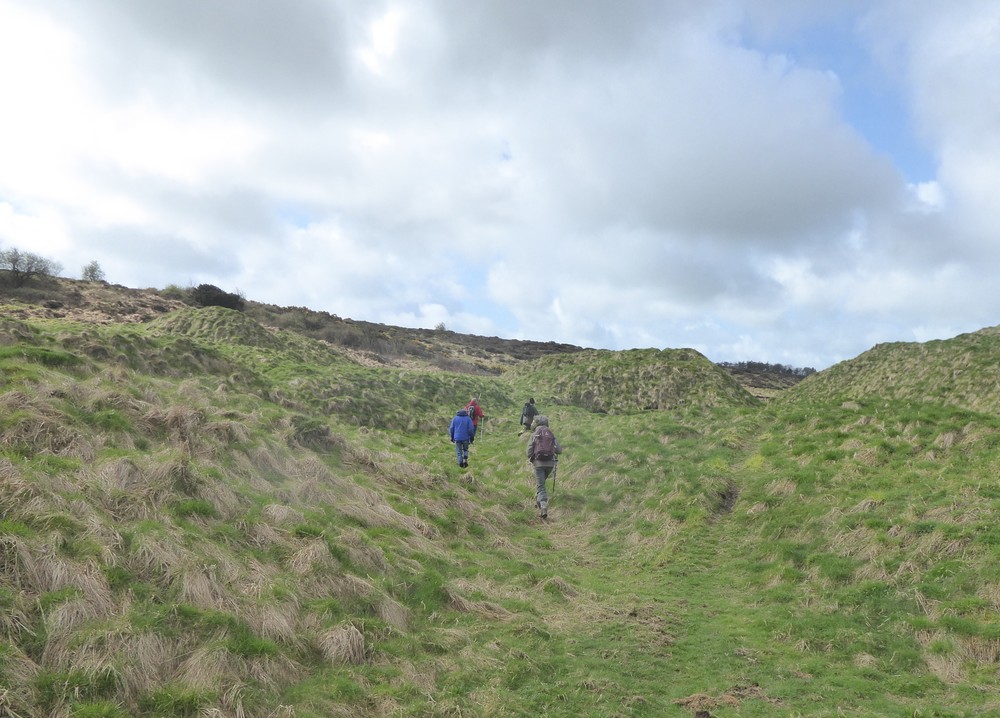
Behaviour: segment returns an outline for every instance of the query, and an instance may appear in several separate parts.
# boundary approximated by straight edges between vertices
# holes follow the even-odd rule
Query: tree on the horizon
[[[63,268],[59,263],[36,254],[29,252],[23,252],[16,248],[0,250],[0,269],[7,270],[12,286],[21,287],[36,276],[57,276]]]
[[[105,273],[97,261],[92,261],[83,267],[81,276],[84,281],[96,282],[105,280]]]

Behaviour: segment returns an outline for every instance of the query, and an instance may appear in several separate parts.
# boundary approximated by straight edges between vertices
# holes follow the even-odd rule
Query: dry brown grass
[[[378,589],[369,581],[353,574],[342,574],[337,576],[331,577],[332,594],[340,598],[369,598],[379,594]]]
[[[69,426],[60,412],[18,390],[0,394],[0,414],[17,417],[0,435],[0,447],[24,450],[26,448],[35,453],[46,453],[89,461],[94,459],[96,452],[92,442],[79,432]]]
[[[99,467],[89,479],[97,493],[96,502],[118,521],[136,520],[146,520],[156,516],[170,496],[171,492],[162,475],[158,476],[146,471],[129,458],[118,458],[110,461]]]
[[[164,455],[159,455],[151,464],[148,470],[150,483],[159,486],[166,487],[189,496],[197,496],[202,482],[191,462],[186,456],[177,456],[175,452]]]
[[[923,659],[929,671],[944,683],[951,685],[963,682],[966,677],[965,671],[962,665],[962,657],[959,651],[953,651],[943,652],[939,650],[933,650],[936,644],[948,644],[948,637],[940,631],[918,631],[915,636],[917,641],[923,649]]]
[[[766,488],[767,492],[773,496],[793,496],[797,491],[797,487],[795,483],[786,479],[782,479],[780,480],[775,480],[769,483]]]
[[[869,563],[877,561],[883,553],[883,546],[876,531],[860,526],[849,531],[832,533],[829,544],[831,548],[842,555],[850,556]]]
[[[409,609],[393,599],[384,596],[383,599],[378,603],[377,612],[380,618],[387,624],[393,628],[401,632],[405,632],[409,629],[411,620],[411,613]]]
[[[246,676],[258,684],[276,692],[301,680],[305,673],[304,667],[296,662],[286,654],[271,656],[256,657],[246,661],[245,672],[240,677]]]
[[[169,581],[170,577],[180,574],[183,570],[188,559],[188,552],[183,547],[179,538],[164,532],[156,534],[141,533],[133,536],[129,554],[125,558],[126,566],[141,579],[152,583],[161,584]]]
[[[181,601],[197,607],[208,609],[218,609],[226,605],[228,593],[227,589],[217,577],[215,567],[207,565],[189,566],[173,575],[173,582],[178,588],[178,594]]]
[[[278,504],[268,504],[262,510],[262,516],[271,524],[277,526],[292,524],[299,524],[304,522],[304,516],[302,512],[289,506]]]
[[[245,422],[229,420],[210,421],[205,428],[206,433],[219,442],[225,445],[230,446],[242,444],[249,442],[251,438],[251,434]]]
[[[33,690],[41,668],[23,653],[16,645],[8,645],[4,657],[3,673],[5,678],[5,685],[0,685],[0,716],[10,716],[10,718],[28,718],[34,715],[35,708]]]
[[[234,582],[234,590],[239,595],[245,595],[258,600],[269,594],[280,568],[271,564],[266,564],[248,557],[242,571]],[[298,611],[298,604],[293,597],[285,599],[286,604],[292,600],[294,609],[293,613]]]
[[[303,576],[313,573],[323,573],[327,574],[341,571],[340,564],[330,551],[325,541],[321,539],[317,539],[308,542],[293,554],[289,562],[289,568],[298,575]]]
[[[197,690],[209,690],[219,687],[227,677],[235,678],[244,674],[243,666],[241,661],[220,645],[210,642],[198,646],[181,661],[177,673],[177,679],[187,687]]]
[[[236,517],[244,514],[249,505],[249,501],[227,484],[220,481],[211,480],[202,484],[197,496],[211,505],[218,517],[225,521],[229,521]]]
[[[259,604],[242,613],[244,618],[258,636],[287,645],[297,644],[296,623],[298,607],[285,604],[279,605]]]
[[[133,697],[149,693],[152,689],[173,679],[180,664],[181,646],[176,640],[166,638],[156,633],[127,634],[120,637],[117,654],[128,659],[121,662],[122,679],[126,694]]]
[[[985,668],[994,668],[1000,660],[1000,639],[994,638],[985,638],[977,636],[964,636],[958,639],[958,643],[962,655]]]
[[[544,589],[550,586],[561,595],[567,597],[575,597],[579,595],[577,589],[559,576],[554,576],[542,582],[539,586]]]
[[[5,457],[0,456],[0,516],[8,516],[21,510],[30,501],[43,495],[37,482],[28,481],[23,478],[19,469]]]
[[[340,535],[338,543],[343,545],[352,564],[369,572],[382,573],[389,571],[391,567],[389,562],[381,548],[365,541],[363,534],[356,530],[349,530]]]
[[[354,500],[343,503],[339,508],[346,515],[369,527],[404,528],[429,539],[440,538],[440,532],[437,528],[423,521],[416,517],[400,513],[389,505],[375,492],[368,490],[359,490],[359,496]],[[424,501],[420,503],[424,508],[428,508],[428,502]]]
[[[345,625],[328,630],[318,639],[318,648],[326,659],[333,665],[351,664],[358,665],[365,663],[367,656],[364,634],[353,625]]]
[[[258,548],[265,549],[276,546],[283,546],[290,545],[291,541],[285,534],[269,524],[261,522],[249,523],[242,520],[236,522],[236,527],[244,535],[251,546]]]

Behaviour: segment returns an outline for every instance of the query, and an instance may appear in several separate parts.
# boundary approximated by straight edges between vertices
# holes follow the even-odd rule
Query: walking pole
[[[553,482],[551,496],[554,496],[556,481],[557,468],[558,462],[557,458],[553,466],[552,475]]]

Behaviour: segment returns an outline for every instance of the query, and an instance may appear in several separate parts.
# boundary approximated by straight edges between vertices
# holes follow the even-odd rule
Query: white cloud
[[[985,271],[997,257],[1000,151],[997,9],[986,0],[956,6],[926,2],[663,2],[415,0],[405,3],[292,0],[280,7],[234,0],[133,4],[103,0],[0,0],[0,87],[7,109],[0,114],[0,243],[48,253],[69,269],[97,259],[113,281],[138,286],[210,282],[262,301],[324,309],[346,317],[607,347],[692,346],[717,359],[760,359],[822,366],[864,351],[870,342],[973,329],[996,321],[1000,295]],[[864,76],[899,95],[939,173],[908,178],[893,153],[848,120],[847,99]],[[837,71],[849,63],[869,63],[855,74]]]

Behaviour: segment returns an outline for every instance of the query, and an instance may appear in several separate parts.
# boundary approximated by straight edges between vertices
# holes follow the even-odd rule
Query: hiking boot
[[[547,502],[542,502],[537,506],[540,510],[540,514],[543,519],[547,518]]]

